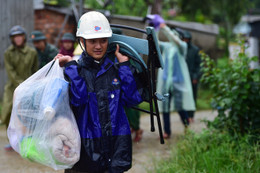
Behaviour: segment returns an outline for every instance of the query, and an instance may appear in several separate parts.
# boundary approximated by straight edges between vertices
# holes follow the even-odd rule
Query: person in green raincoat
[[[36,49],[38,54],[39,62],[39,68],[41,68],[51,61],[57,55],[59,51],[54,45],[47,43],[45,35],[40,31],[36,30],[32,32],[30,37],[33,42],[34,46]]]
[[[37,52],[32,48],[26,45],[26,32],[21,26],[17,25],[12,27],[9,33],[9,36],[11,40],[12,45],[8,47],[4,54],[4,63],[8,78],[7,82],[4,89],[3,104],[1,116],[1,121],[7,128],[9,123],[12,109],[13,93],[16,87],[34,73],[38,70],[38,63]],[[10,150],[12,146],[8,145],[4,148],[7,150]]]
[[[162,57],[165,65],[164,69],[159,69],[157,76],[157,92],[164,94],[168,93],[169,95],[164,102],[158,102],[159,111],[163,113],[164,129],[164,138],[169,138],[171,134],[170,121],[170,112],[174,111],[178,111],[183,124],[184,124],[185,128],[189,125],[189,119],[187,111],[195,111],[195,105],[192,90],[189,72],[186,62],[187,48],[187,43],[181,40],[180,33],[175,30],[171,30],[165,23],[163,19],[158,15],[149,15],[150,24],[158,31],[161,30],[164,35],[168,38],[169,42],[160,42],[160,46],[162,53]]]

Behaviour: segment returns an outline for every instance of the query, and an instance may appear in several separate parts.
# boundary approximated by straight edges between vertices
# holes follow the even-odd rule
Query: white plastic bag
[[[73,113],[70,108],[68,90],[68,82],[64,80],[63,70],[59,65],[58,60],[53,60],[17,87],[14,93],[12,113],[7,133],[12,148],[24,158],[40,163],[53,168],[56,170],[70,168],[79,160],[80,154],[80,136],[76,122]]]

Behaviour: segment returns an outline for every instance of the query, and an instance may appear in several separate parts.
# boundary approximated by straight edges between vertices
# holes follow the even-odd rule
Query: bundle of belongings
[[[10,123],[7,132],[8,137],[11,145],[14,150],[19,153],[22,157],[45,165],[54,168],[55,170],[71,168],[79,159],[80,155],[80,137],[77,125],[73,114],[69,104],[68,82],[64,80],[63,69],[59,65],[58,60],[53,60],[17,87],[14,93],[13,100],[13,105]]]

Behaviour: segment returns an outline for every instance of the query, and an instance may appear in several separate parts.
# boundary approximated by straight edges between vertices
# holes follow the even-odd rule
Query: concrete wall
[[[4,86],[6,82],[7,78],[7,76],[4,67],[4,52],[11,43],[10,42],[8,34],[12,26],[16,25],[20,25],[24,27],[26,29],[27,33],[30,33],[33,29],[34,20],[33,15],[33,0],[0,0],[0,24],[1,22],[0,33],[1,42],[0,51],[0,100],[2,100],[4,90]]]
[[[177,27],[186,30],[190,31],[192,35],[192,42],[204,51],[207,52],[216,49],[216,42],[219,31],[218,25],[214,24],[210,25],[206,25],[198,23],[192,22],[184,22],[170,21],[166,21],[166,24],[171,27]],[[117,15],[113,15],[115,16],[111,16],[110,21],[111,23],[131,26],[143,29],[144,27],[145,29],[145,23],[143,22],[143,18],[139,17],[133,17]],[[143,35],[141,34],[136,34],[136,32],[125,30],[122,31],[125,33],[134,36],[139,37],[143,37]],[[164,37],[160,32],[159,39],[163,41],[167,41],[167,39],[168,38]]]

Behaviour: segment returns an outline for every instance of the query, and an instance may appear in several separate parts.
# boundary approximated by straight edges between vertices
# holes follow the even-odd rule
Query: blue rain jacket
[[[109,172],[124,172],[131,168],[132,156],[132,145],[130,127],[126,116],[123,107],[136,105],[142,102],[141,94],[138,90],[134,77],[135,69],[128,61],[123,63],[115,63],[107,57],[104,58],[101,63],[96,63],[92,57],[87,56],[83,53],[79,63],[72,61],[65,65],[65,75],[68,79],[70,83],[70,101],[79,129],[81,137],[81,154],[79,162],[76,163],[72,169],[77,171],[96,172],[102,172],[105,170],[109,170]]]
[[[170,30],[170,28],[166,26],[166,27],[162,28],[163,33],[169,40],[169,42],[160,42],[160,46],[162,51],[162,57],[165,63],[164,69],[158,69],[157,82],[157,92],[165,94],[165,93],[169,93],[172,97],[167,97],[165,102],[158,102],[159,110],[161,112],[167,112],[184,110],[189,111],[195,110],[195,103],[193,97],[192,87],[189,73],[186,61],[185,60],[187,52],[187,44],[179,38],[174,30]]]

